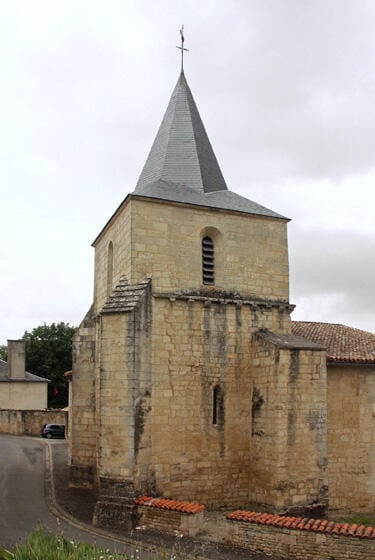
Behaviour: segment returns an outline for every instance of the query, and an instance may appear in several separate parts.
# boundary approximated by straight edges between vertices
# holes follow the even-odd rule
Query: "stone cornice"
[[[173,302],[183,300],[191,303],[196,302],[202,302],[206,305],[216,304],[242,306],[248,306],[254,309],[277,309],[290,312],[294,311],[295,305],[289,303],[289,302],[277,300],[264,300],[253,298],[243,297],[236,294],[235,296],[224,293],[216,296],[212,295],[206,295],[193,293],[153,292],[153,298],[168,299]]]

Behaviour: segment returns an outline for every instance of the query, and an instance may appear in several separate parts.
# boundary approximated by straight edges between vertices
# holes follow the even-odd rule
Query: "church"
[[[149,154],[134,191],[125,198],[94,241],[95,257],[94,302],[74,336],[70,426],[70,484],[97,488],[99,495],[95,513],[96,524],[128,524],[135,498],[144,495],[200,502],[208,508],[236,508],[254,504],[269,511],[323,511],[328,505],[327,400],[327,357],[325,345],[307,338],[292,329],[287,238],[287,218],[228,189],[185,76],[182,70]]]

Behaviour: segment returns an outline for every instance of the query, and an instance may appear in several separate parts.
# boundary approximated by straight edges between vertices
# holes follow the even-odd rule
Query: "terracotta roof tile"
[[[318,531],[320,526],[322,522],[319,518],[318,520],[314,520],[316,521],[312,524],[311,529],[313,531]]]
[[[366,528],[364,525],[361,525],[357,528],[356,535],[357,536],[361,537],[364,536]]]
[[[302,518],[297,526],[297,529],[303,529],[308,520],[307,518]]]
[[[375,334],[369,332],[339,324],[316,322],[292,321],[292,332],[294,335],[301,336],[323,346],[327,349],[327,363],[347,363],[370,364],[375,364]]]
[[[144,496],[138,499],[137,499],[135,503],[140,506],[146,506],[161,509],[173,511],[177,511],[182,513],[195,514],[202,512],[205,508],[205,506],[196,503],[179,501],[175,500],[155,498]]]
[[[358,526],[357,524],[352,524],[348,532],[349,535],[354,536],[356,535],[356,531]]]
[[[264,522],[264,524],[268,525],[272,525],[274,522],[275,518],[270,516],[267,520],[267,517]]]
[[[295,517],[255,512],[250,512],[241,510],[237,510],[229,514],[227,518],[234,521],[240,521],[276,527],[283,527],[291,529],[325,533],[351,537],[368,538],[375,538],[375,528],[362,525],[343,523],[337,523],[333,521]]]
[[[315,521],[314,519],[309,519],[305,524],[303,528],[303,530],[309,531],[312,530],[312,527]]]
[[[334,527],[335,523],[334,521],[329,521],[325,529],[325,532],[329,534],[331,533]]]
[[[319,528],[317,529],[319,533],[320,532],[325,532],[327,527],[329,523],[328,520],[323,520],[320,524]]]
[[[371,527],[367,527],[365,533],[364,532],[364,537],[369,538],[373,537],[374,539],[375,537],[375,529]]]
[[[340,534],[347,535],[349,531],[350,525],[347,523],[346,523],[341,527]]]
[[[290,527],[290,528],[294,529],[298,527],[299,524],[302,520],[302,518],[298,517],[299,518],[295,518],[295,519],[292,523]]]

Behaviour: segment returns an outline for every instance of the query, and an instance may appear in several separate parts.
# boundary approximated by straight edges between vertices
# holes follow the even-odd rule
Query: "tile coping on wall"
[[[136,505],[142,506],[146,506],[155,508],[160,509],[173,511],[190,514],[196,514],[202,512],[206,506],[195,503],[180,501],[169,499],[161,499],[144,496],[136,500]]]
[[[283,528],[337,535],[352,537],[371,538],[375,539],[375,528],[370,526],[367,527],[363,525],[344,523],[337,523],[334,521],[297,517],[290,517],[286,516],[237,510],[226,517],[230,520],[246,522]]]
[[[279,515],[257,512],[238,510],[231,513],[226,517],[230,520],[246,522],[277,527],[291,529],[353,537],[368,538],[375,538],[375,528],[370,526],[367,527],[363,525],[344,523],[337,523],[334,521],[297,517]],[[205,506],[200,504],[169,499],[155,498],[144,496],[136,500],[136,505],[190,514],[196,514],[204,511]]]

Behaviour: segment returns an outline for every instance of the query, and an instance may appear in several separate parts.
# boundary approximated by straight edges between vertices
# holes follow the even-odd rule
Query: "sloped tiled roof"
[[[245,522],[290,529],[301,530],[313,532],[353,537],[368,538],[375,539],[375,527],[367,526],[357,524],[337,523],[334,521],[297,517],[264,513],[260,513],[248,511],[237,510],[227,516],[229,520]]]
[[[204,511],[205,507],[204,505],[199,504],[191,502],[180,501],[169,499],[155,498],[144,496],[138,499],[137,499],[135,503],[140,506],[145,506],[154,508],[167,510],[190,514],[195,514]]]
[[[181,72],[160,127],[133,194],[137,195],[165,200],[218,208],[277,218],[286,219],[279,214],[228,190],[220,168],[191,92],[183,72]]]
[[[119,282],[113,290],[103,307],[102,313],[122,313],[131,311],[136,308],[136,307],[141,300],[146,290],[150,284],[150,279],[143,280],[136,284],[129,285],[125,277],[121,277]]]
[[[140,191],[145,185],[153,183],[159,179],[188,186],[200,192],[210,192],[228,189],[201,119],[198,110],[183,72],[181,72],[160,127],[143,170],[138,181],[135,191]]]
[[[15,382],[49,382],[49,380],[45,378],[32,374],[28,372],[25,372],[25,377],[21,378],[11,379],[8,374],[8,365],[6,361],[0,360],[0,382],[3,381],[10,382],[8,381]]]
[[[327,362],[332,363],[375,364],[375,334],[369,332],[339,324],[316,322],[292,321],[292,330],[293,334],[301,336],[325,347],[327,351]]]
[[[169,182],[161,180],[146,185],[141,189],[135,191],[130,196],[138,196],[180,203],[234,211],[243,213],[282,219],[288,219],[267,208],[248,199],[229,190],[221,190],[214,192],[204,193],[184,185]]]
[[[304,337],[294,333],[290,334],[289,333],[283,334],[277,334],[267,330],[261,330],[257,332],[254,335],[268,341],[278,347],[283,349],[316,350],[324,350],[324,346]]]

